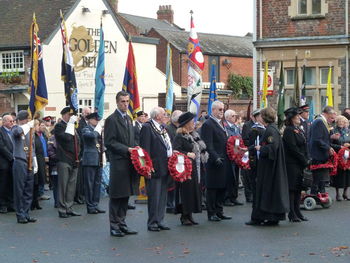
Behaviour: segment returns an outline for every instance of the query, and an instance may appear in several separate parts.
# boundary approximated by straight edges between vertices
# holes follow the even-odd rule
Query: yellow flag
[[[327,99],[327,106],[329,106],[333,107],[333,102],[332,85],[331,83],[332,79],[332,67],[329,67],[328,77],[327,84],[327,89],[326,93]]]
[[[268,61],[266,61],[265,64],[264,76],[263,83],[262,101],[262,108],[268,107],[267,106],[267,96],[268,80]]]

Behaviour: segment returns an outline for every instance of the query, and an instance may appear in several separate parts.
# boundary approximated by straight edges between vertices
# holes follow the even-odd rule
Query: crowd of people
[[[350,132],[349,127],[350,109],[345,109],[342,115],[337,115],[333,108],[328,106],[310,123],[308,105],[290,108],[285,111],[285,122],[282,128],[276,126],[276,113],[271,107],[253,111],[249,120],[241,121],[241,117],[232,109],[225,109],[225,105],[219,101],[213,102],[210,116],[204,110],[199,118],[189,112],[173,111],[170,117],[162,107],[154,107],[148,115],[142,111],[137,112],[134,122],[127,113],[130,102],[129,94],[121,90],[116,96],[116,110],[101,124],[97,113],[88,108],[83,109],[80,119],[67,106],[60,111],[61,118],[56,122],[49,116],[32,120],[27,111],[20,111],[16,114],[5,113],[2,117],[0,132],[0,213],[15,212],[18,224],[37,222],[36,218],[30,216],[30,210],[42,208],[39,201],[50,199],[45,193],[47,184],[52,189],[54,204],[60,218],[67,218],[81,215],[73,209],[74,204],[85,204],[87,214],[98,214],[107,212],[99,207],[102,173],[105,159],[110,164],[108,185],[110,234],[119,237],[136,234],[135,230],[128,227],[126,220],[127,210],[135,208],[129,201],[130,196],[139,194],[140,176],[133,166],[130,154],[140,147],[148,153],[152,161],[153,169],[145,179],[148,211],[147,230],[156,232],[170,229],[165,220],[165,213],[179,214],[181,224],[187,226],[198,225],[194,215],[206,210],[208,221],[215,222],[233,219],[223,211],[225,206],[244,205],[238,198],[239,184],[243,182],[245,201],[252,204],[252,213],[246,225],[276,225],[288,215],[289,222],[299,222],[308,220],[299,210],[305,170],[311,165],[320,168],[312,170],[311,194],[325,193],[328,182],[336,188],[336,201],[350,200],[347,190],[350,184],[350,171],[339,169],[335,176],[330,177],[329,170],[321,165],[327,163],[331,155],[345,147],[350,148]],[[191,179],[182,182],[174,181],[169,172],[168,161],[175,152],[188,157],[191,162]],[[244,169],[230,159],[227,150],[228,140],[232,135],[242,138],[243,145],[236,145],[238,150],[249,153],[249,169]]]

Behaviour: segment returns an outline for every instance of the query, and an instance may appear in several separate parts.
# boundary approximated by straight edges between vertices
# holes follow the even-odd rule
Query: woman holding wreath
[[[200,143],[200,141],[196,140],[192,134],[195,128],[194,119],[195,115],[189,112],[181,114],[178,121],[179,125],[173,144],[173,150],[180,152],[192,160],[192,170],[191,179],[183,182],[176,182],[175,213],[181,213],[180,221],[182,225],[190,226],[199,224],[192,218],[192,213],[201,213],[201,199],[200,170],[201,152],[205,147],[204,143]]]
[[[335,118],[336,126],[331,132],[331,136],[333,134],[337,134],[341,137],[337,138],[333,138],[331,141],[332,146],[337,152],[343,147],[349,148],[350,144],[350,135],[349,122],[347,118],[341,115]],[[336,201],[341,201],[342,200],[339,193],[339,188],[344,188],[342,196],[344,200],[350,200],[347,194],[347,189],[350,185],[350,170],[344,170],[339,167],[336,175],[331,178],[332,186],[334,186],[336,190]],[[339,157],[344,159],[344,155]],[[348,155],[347,158],[350,158]]]
[[[300,127],[301,121],[300,116],[300,112],[298,108],[293,107],[288,109],[284,112],[286,118],[285,123],[285,129],[283,135],[283,142],[285,153],[286,166],[287,172],[289,191],[290,207],[290,211],[288,215],[289,221],[294,222],[308,221],[308,219],[301,214],[300,209],[300,202],[302,187],[303,171],[306,167],[308,163],[307,152],[307,147],[305,135],[303,131]]]

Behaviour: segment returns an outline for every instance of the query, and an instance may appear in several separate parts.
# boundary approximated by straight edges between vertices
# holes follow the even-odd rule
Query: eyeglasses
[[[223,110],[225,109],[222,108],[218,109],[218,111],[225,111]]]

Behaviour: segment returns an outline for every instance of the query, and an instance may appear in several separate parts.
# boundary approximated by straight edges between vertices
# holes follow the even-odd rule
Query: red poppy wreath
[[[350,168],[350,151],[349,149],[344,147],[339,150],[337,155],[338,161],[338,167],[342,170],[349,170]]]
[[[232,136],[228,139],[227,144],[227,153],[230,160],[235,162],[241,169],[250,169],[248,154],[248,153],[242,150],[237,147],[238,146],[241,148],[246,148],[241,137],[239,136]]]
[[[179,152],[174,152],[172,156],[169,158],[168,162],[168,166],[169,172],[173,179],[177,182],[183,182],[192,179],[191,177],[192,169],[192,161],[185,155]]]
[[[134,149],[131,152],[131,160],[135,169],[137,173],[143,176],[148,179],[152,178],[151,177],[151,172],[154,171],[152,161],[148,153],[143,149],[139,147]]]
[[[330,175],[332,176],[336,174],[337,172],[338,161],[338,157],[336,153],[334,153],[330,155],[329,160],[325,163],[324,164],[310,165],[310,170],[325,169],[327,168],[330,169]]]

